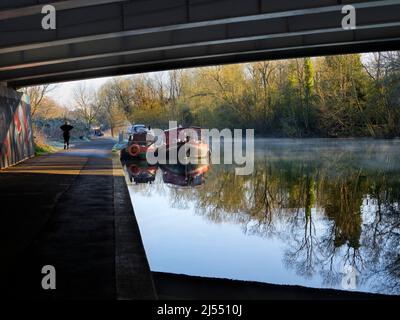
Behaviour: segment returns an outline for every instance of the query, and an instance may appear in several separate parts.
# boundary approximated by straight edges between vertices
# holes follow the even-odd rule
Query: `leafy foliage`
[[[346,137],[353,136],[390,137],[399,136],[400,104],[399,78],[400,74],[400,59],[398,53],[381,53],[369,56],[373,60],[365,61],[361,55],[348,55],[231,65],[172,71],[167,74],[158,73],[156,77],[145,75],[112,79],[103,86],[99,93],[99,101],[108,112],[107,121],[111,127],[134,122],[160,127],[167,127],[169,120],[176,120],[182,124],[216,128],[254,128],[258,134],[267,136],[304,137],[320,136],[325,137]]]

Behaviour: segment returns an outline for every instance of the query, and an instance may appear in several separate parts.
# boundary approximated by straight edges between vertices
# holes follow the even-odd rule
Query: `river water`
[[[131,197],[151,269],[155,271],[190,275],[285,284],[400,295],[400,140],[340,140],[318,139],[297,140],[291,139],[257,139],[255,143],[255,161],[254,174],[247,176],[236,176],[233,165],[212,165],[207,168],[186,169],[149,167],[142,163],[128,164],[126,168]]]

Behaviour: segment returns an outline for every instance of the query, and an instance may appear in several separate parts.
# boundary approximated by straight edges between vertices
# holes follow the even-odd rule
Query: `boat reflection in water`
[[[181,164],[170,164],[158,166],[148,164],[146,161],[134,160],[124,161],[123,165],[127,174],[129,181],[136,184],[150,184],[154,182],[156,178],[157,171],[160,167],[163,182],[168,185],[178,187],[195,187],[203,185],[206,180],[205,174],[209,171],[209,163],[193,164],[189,164],[185,165]]]
[[[156,174],[158,167],[149,165],[147,161],[139,160],[131,160],[129,161],[123,161],[122,163],[124,167],[129,179],[131,183],[134,182],[137,184],[151,183],[155,181]]]
[[[165,165],[161,166],[162,172],[163,182],[166,184],[182,187],[194,187],[199,186],[204,184],[206,179],[205,176],[206,173],[209,169],[209,164],[199,164],[195,165],[191,164],[185,165],[179,164],[174,165]]]

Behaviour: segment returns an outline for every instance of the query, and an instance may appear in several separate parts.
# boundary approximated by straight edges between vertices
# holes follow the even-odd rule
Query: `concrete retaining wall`
[[[29,98],[24,94],[8,88],[0,86],[0,169],[10,166],[30,157],[34,156],[34,148],[32,127]]]

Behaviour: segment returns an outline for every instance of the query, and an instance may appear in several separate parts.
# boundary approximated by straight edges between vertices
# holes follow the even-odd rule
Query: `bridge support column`
[[[30,111],[30,105],[28,96],[7,87],[7,86],[0,82],[0,169],[17,163],[30,157],[34,156],[34,149],[32,125]]]

